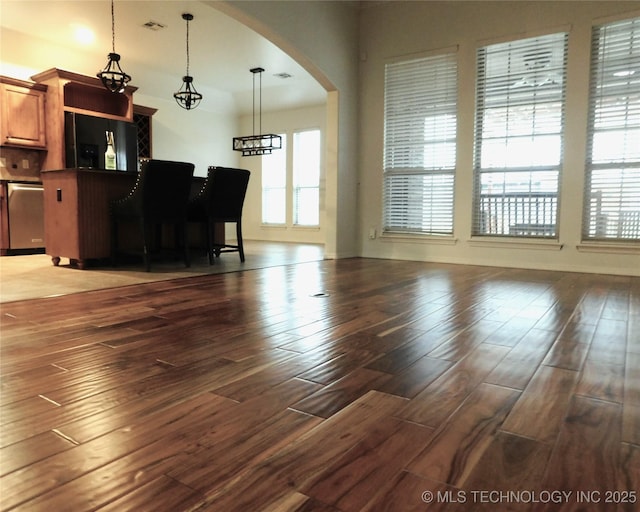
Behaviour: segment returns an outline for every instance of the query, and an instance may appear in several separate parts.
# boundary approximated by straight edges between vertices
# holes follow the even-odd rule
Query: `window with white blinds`
[[[588,145],[586,164],[586,181],[583,220],[583,240],[605,240],[640,241],[640,18],[627,20],[593,27],[592,40]]]
[[[560,170],[562,165],[567,47],[568,35],[564,32],[485,46],[477,50],[477,84],[474,169],[475,189],[474,198],[473,235],[479,235],[557,238],[558,191]]]
[[[286,220],[287,194],[287,161],[286,134],[280,134],[282,141],[282,149],[275,151],[271,154],[262,156],[262,222],[265,224],[285,224]]]
[[[456,162],[457,84],[457,60],[455,52],[388,64],[385,68],[384,143],[384,231],[429,234],[453,234],[454,178]]]

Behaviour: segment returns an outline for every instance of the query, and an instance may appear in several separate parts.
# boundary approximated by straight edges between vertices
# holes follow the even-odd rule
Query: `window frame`
[[[564,156],[566,105],[566,90],[569,34],[567,30],[539,35],[533,35],[478,47],[476,51],[476,99],[474,145],[473,184],[472,237],[496,237],[514,239],[528,238],[557,240],[559,236],[560,189]],[[544,145],[545,139],[553,152],[554,160],[543,161],[549,157],[547,152],[535,151],[536,146]],[[487,93],[489,85],[498,91],[491,95]],[[561,80],[559,91],[552,85]],[[500,156],[504,158],[502,166],[497,164]],[[498,192],[491,192],[494,181]],[[559,140],[554,148],[553,137]],[[501,156],[500,140],[504,143]],[[488,55],[495,57],[490,63]],[[504,124],[500,126],[501,114]]]
[[[385,235],[454,236],[455,178],[457,163],[458,84],[458,48],[454,47],[421,55],[394,59],[385,64],[384,99],[383,194],[382,230]],[[437,126],[436,119],[438,115],[443,122]],[[429,117],[433,133],[429,133]],[[419,90],[425,96],[417,96]],[[436,126],[441,134],[436,134]]]
[[[265,173],[272,172],[273,168],[269,168],[265,169],[265,158],[270,158],[274,156],[274,152],[268,155],[262,155],[261,160],[261,223],[265,226],[285,226],[287,222],[287,214],[288,178],[288,167],[287,162],[288,146],[287,133],[279,133],[282,141],[282,145],[281,149],[275,150],[278,156],[284,156],[284,168],[280,172],[285,176],[279,176],[284,178],[284,186],[265,186]],[[281,222],[277,222],[269,220],[265,220],[265,213],[268,201],[266,197],[271,191],[281,191],[284,196],[284,217]]]
[[[318,128],[308,128],[306,129],[294,130],[292,134],[292,187],[292,225],[296,227],[311,228],[318,228],[320,225],[320,187],[322,168],[322,131]],[[305,176],[300,176],[301,164],[301,159],[297,158],[299,149],[298,144],[298,136],[308,133],[312,133],[317,134],[318,140],[317,151],[317,155],[315,155],[317,176],[313,176],[315,181],[313,185],[300,185],[299,183],[304,180]],[[301,212],[299,207],[300,197],[305,190],[307,192],[315,190],[315,198],[317,206],[316,219],[316,223],[304,223],[300,222],[300,218]],[[303,162],[302,166],[306,169],[306,165]]]
[[[324,133],[321,127],[312,125],[302,128],[285,130],[278,134],[282,139],[282,149],[276,150],[283,160],[283,173],[284,185],[277,187],[271,187],[272,190],[280,190],[283,197],[284,217],[283,222],[265,222],[265,212],[266,204],[265,193],[268,188],[265,184],[265,159],[273,157],[276,151],[269,155],[261,155],[261,226],[268,228],[277,228],[303,230],[322,230],[322,212],[324,169]],[[296,156],[295,139],[297,134],[307,132],[318,132],[318,153],[317,157],[318,163],[317,185],[311,188],[316,189],[318,210],[317,215],[317,224],[306,224],[296,223],[296,194],[300,188],[296,184]]]
[[[634,244],[640,243],[640,41],[640,16],[598,24],[592,26],[587,139],[587,146],[585,162],[585,180],[581,228],[581,238],[583,242],[608,242]],[[595,139],[616,133],[624,132],[625,142],[628,135],[633,140],[634,133],[638,140],[618,148],[621,152],[611,152],[614,143]],[[628,36],[628,46],[621,46],[621,39],[615,39],[619,33],[623,39]],[[637,71],[625,77],[624,70],[635,67]],[[610,179],[613,172],[618,173],[620,179]],[[636,147],[636,154],[631,150],[627,155],[627,149]],[[628,32],[624,32],[625,25],[630,25]]]

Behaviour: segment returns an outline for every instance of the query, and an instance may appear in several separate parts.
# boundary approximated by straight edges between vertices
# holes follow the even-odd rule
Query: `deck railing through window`
[[[494,194],[486,193],[480,195],[480,204],[479,235],[504,235],[511,236],[556,237],[557,195],[551,192],[525,192],[527,193]]]
[[[640,240],[640,202],[636,208],[627,206],[627,210],[616,201],[604,194],[602,190],[597,190],[592,193],[586,209],[587,215],[587,224],[585,230],[586,237],[590,239],[603,240],[619,239],[620,240]]]

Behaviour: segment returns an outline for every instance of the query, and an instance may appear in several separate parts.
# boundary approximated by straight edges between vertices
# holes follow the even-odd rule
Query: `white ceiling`
[[[121,55],[122,69],[132,76],[131,85],[139,87],[139,91],[151,96],[170,97],[179,88],[186,69],[186,23],[182,18],[182,13],[189,12],[195,16],[189,25],[190,74],[198,91],[205,95],[201,105],[205,109],[208,97],[218,101],[231,97],[238,113],[252,113],[253,75],[249,69],[262,66],[262,111],[277,110],[326,103],[326,92],[304,69],[277,47],[250,29],[203,2],[190,0],[115,0],[115,51]],[[106,64],[107,55],[111,50],[111,0],[0,0],[0,27],[49,41],[74,51],[86,52],[91,67],[98,71]],[[95,40],[88,44],[78,43],[74,34],[77,27],[86,27],[95,33]],[[160,23],[166,27],[155,32],[142,26],[149,21]],[[287,73],[293,76],[284,80],[273,75]]]

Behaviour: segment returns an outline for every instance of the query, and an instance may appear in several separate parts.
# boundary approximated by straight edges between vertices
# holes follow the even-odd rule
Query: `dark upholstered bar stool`
[[[188,210],[188,221],[201,223],[205,224],[207,232],[207,248],[210,265],[214,260],[214,255],[218,256],[223,252],[239,252],[241,262],[245,261],[242,232],[242,210],[250,176],[250,170],[211,166],[208,170],[208,175],[200,191],[189,201]],[[214,233],[215,223],[236,223],[237,244],[229,244],[215,240]]]
[[[150,247],[153,229],[164,224],[173,224],[176,229],[176,248],[182,247],[185,266],[190,267],[190,261],[186,226],[187,216],[187,208],[194,169],[194,165],[190,163],[156,160],[150,160],[143,165],[135,185],[127,196],[111,203],[111,248],[112,264],[116,264],[118,252],[118,224],[125,222],[136,222],[139,227],[142,240],[142,251],[146,270],[150,272]]]

